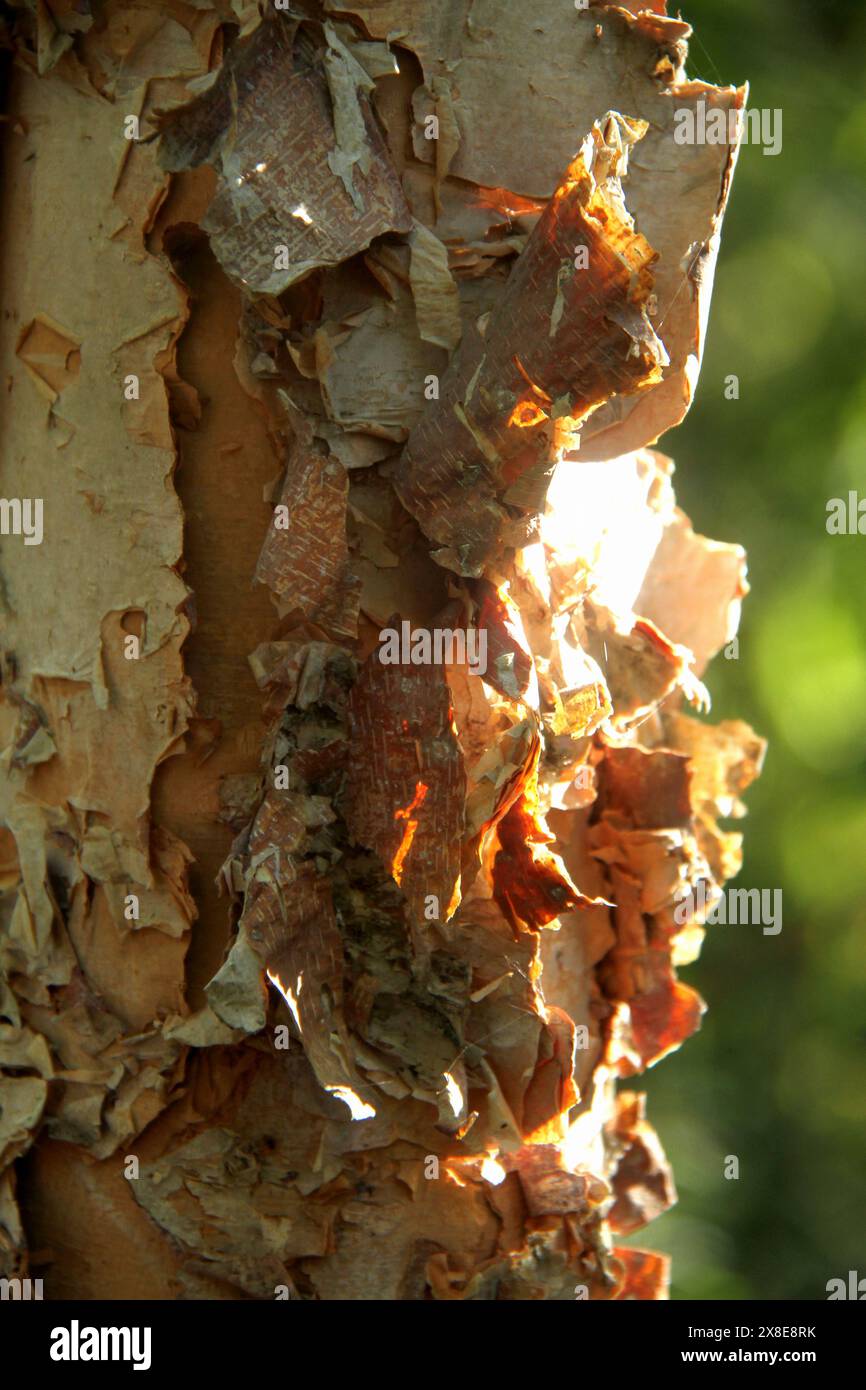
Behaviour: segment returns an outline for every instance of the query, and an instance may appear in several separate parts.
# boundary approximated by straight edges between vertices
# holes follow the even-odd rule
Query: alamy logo
[[[151,1365],[151,1338],[152,1332],[150,1327],[107,1327],[80,1326],[78,1320],[72,1320],[69,1327],[55,1327],[51,1333],[50,1358],[55,1361],[132,1361],[134,1370],[148,1370]]]
[[[866,534],[866,498],[860,498],[856,491],[850,489],[847,500],[841,498],[828,499],[826,506],[827,513],[826,530],[831,535],[849,535]]]
[[[861,1301],[866,1300],[866,1278],[860,1278],[857,1270],[849,1270],[847,1282],[842,1278],[838,1277],[829,1280],[826,1285],[828,1301],[848,1300]]]
[[[710,107],[706,101],[698,101],[695,106],[677,108],[674,113],[674,142],[679,145],[735,145],[739,137],[743,144],[761,144],[765,156],[777,156],[782,148],[782,109],[747,109]]]
[[[43,499],[0,498],[0,534],[6,535],[24,536],[24,545],[41,545],[43,537]]]
[[[697,888],[677,897],[673,918],[678,925],[685,925],[696,918],[709,925],[762,925],[764,935],[776,935],[782,930],[782,889],[724,889],[708,908],[710,900],[705,880],[699,880]]]
[[[43,1300],[43,1279],[15,1278],[0,1278],[0,1301],[10,1300],[19,1301]]]
[[[470,673],[483,676],[487,668],[487,629],[412,629],[410,621],[402,621],[400,633],[391,628],[380,631],[379,659],[384,664],[441,665],[467,665]]]

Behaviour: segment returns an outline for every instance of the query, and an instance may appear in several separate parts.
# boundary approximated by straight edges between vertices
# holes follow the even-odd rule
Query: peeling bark
[[[39,540],[4,509],[0,824],[0,1274],[43,1272],[49,1298],[652,1299],[667,1295],[666,1258],[617,1243],[672,1205],[674,1182],[639,1093],[616,1088],[680,1045],[699,1025],[704,1002],[675,972],[698,954],[704,925],[678,908],[700,886],[712,896],[739,865],[740,837],[721,826],[760,769],[764,744],[745,724],[704,722],[706,664],[734,635],[747,585],[743,550],[698,535],[674,502],[670,461],[652,446],[683,417],[695,388],[735,145],[681,146],[672,137],[678,105],[742,110],[746,92],[687,80],[688,25],[649,6],[510,0],[322,0],[291,11],[239,1],[104,0],[85,15],[72,5],[11,5],[4,37],[11,54],[0,236],[9,313],[0,340],[7,404],[2,425],[3,497],[42,504]]]

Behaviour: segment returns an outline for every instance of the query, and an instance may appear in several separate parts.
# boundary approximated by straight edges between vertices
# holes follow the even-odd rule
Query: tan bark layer
[[[697,379],[718,239],[737,146],[680,146],[672,136],[678,107],[741,110],[746,92],[687,81],[687,25],[654,6],[477,0],[302,4],[297,13],[238,0],[106,0],[84,15],[74,5],[14,5],[5,37],[16,60],[4,129],[0,242],[8,311],[1,337],[3,498],[43,500],[44,535],[4,534],[0,821],[0,1273],[43,1273],[48,1298],[560,1299],[665,1297],[667,1260],[620,1244],[676,1200],[672,1177],[639,1093],[616,1087],[677,1047],[699,1024],[704,1002],[676,973],[699,952],[703,923],[677,906],[702,884],[711,898],[739,865],[740,837],[722,826],[762,764],[763,744],[745,724],[705,722],[707,663],[734,635],[747,586],[743,551],[698,535],[674,502],[670,461],[651,446],[686,412]]]

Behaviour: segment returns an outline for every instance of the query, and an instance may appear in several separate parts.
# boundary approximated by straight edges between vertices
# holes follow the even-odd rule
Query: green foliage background
[[[710,1005],[700,1033],[645,1077],[650,1116],[674,1165],[680,1204],[633,1241],[673,1254],[673,1298],[824,1299],[827,1280],[855,1269],[866,1276],[864,1149],[866,994],[866,536],[829,536],[825,527],[827,500],[866,488],[866,6],[858,0],[694,0],[683,11],[696,30],[690,49],[689,75],[727,84],[750,80],[749,106],[783,110],[783,148],[775,158],[750,145],[742,149],[725,226],[701,382],[689,419],[660,446],[675,457],[677,497],[699,532],[746,545],[752,591],[744,606],[737,661],[718,656],[707,674],[715,718],[742,717],[770,741],[763,779],[747,793],[745,861],[737,886],[783,889],[784,925],[775,938],[749,926],[710,926],[701,960],[682,973]],[[740,379],[740,400],[724,398],[724,378],[734,372]],[[724,1157],[740,1158],[739,1181],[724,1180]]]

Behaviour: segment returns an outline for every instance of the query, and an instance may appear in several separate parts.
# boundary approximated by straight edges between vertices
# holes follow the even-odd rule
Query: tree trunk
[[[698,952],[705,906],[739,865],[739,837],[718,827],[760,767],[763,745],[744,724],[697,721],[707,661],[734,638],[746,580],[742,549],[697,536],[673,499],[671,461],[649,447],[684,415],[693,392],[745,92],[685,81],[686,25],[654,4],[570,6],[559,0],[296,0],[296,10],[225,0],[101,0],[8,6],[3,215],[3,692],[0,1274],[43,1277],[47,1298],[559,1299],[664,1297],[666,1258],[619,1242],[674,1201],[672,1177],[637,1092],[617,1089],[698,1027],[703,1002],[674,972]],[[722,143],[700,143],[700,106],[733,118]]]

